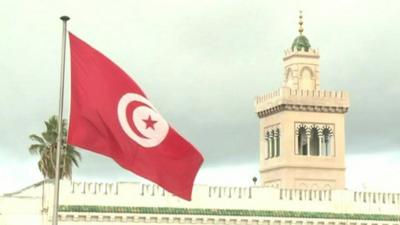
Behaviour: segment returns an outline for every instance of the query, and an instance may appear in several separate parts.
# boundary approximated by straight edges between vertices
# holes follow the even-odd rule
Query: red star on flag
[[[150,128],[154,130],[155,130],[154,125],[154,124],[158,122],[154,120],[150,117],[152,116],[150,114],[147,119],[142,119],[146,124],[146,129]]]

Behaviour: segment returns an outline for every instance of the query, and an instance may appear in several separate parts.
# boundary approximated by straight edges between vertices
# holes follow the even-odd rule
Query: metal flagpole
[[[61,67],[60,80],[59,102],[58,125],[58,134],[57,143],[56,160],[55,177],[53,207],[52,221],[52,225],[58,225],[58,213],[59,191],[59,181],[60,173],[59,175],[60,165],[60,151],[62,144],[62,137],[63,137],[62,133],[63,111],[64,89],[65,65],[66,38],[67,22],[70,18],[67,16],[63,16],[59,18],[63,21],[62,42]]]

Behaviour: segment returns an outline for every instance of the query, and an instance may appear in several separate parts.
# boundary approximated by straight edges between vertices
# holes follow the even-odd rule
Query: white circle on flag
[[[160,144],[166,137],[168,133],[169,129],[169,125],[161,115],[155,108],[147,99],[140,95],[133,93],[128,93],[122,96],[118,104],[118,118],[121,126],[124,132],[134,141],[138,144],[143,147],[148,148],[154,147]],[[133,108],[132,117],[128,119],[127,110],[127,106],[132,103],[135,102],[143,103],[139,106]],[[132,120],[131,121],[136,130],[134,131],[131,127],[128,120]]]

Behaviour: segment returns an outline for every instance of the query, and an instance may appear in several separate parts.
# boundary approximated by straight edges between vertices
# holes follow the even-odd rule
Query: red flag
[[[142,90],[126,73],[105,56],[69,32],[71,55],[71,107],[68,143],[112,158],[122,167],[156,183],[168,191],[187,200],[190,200],[195,177],[203,161],[203,157],[192,144],[187,141],[174,130],[148,100]]]

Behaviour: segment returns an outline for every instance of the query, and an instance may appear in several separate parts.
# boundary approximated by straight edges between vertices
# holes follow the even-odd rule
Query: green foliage
[[[52,116],[48,121],[45,121],[46,129],[45,131],[41,133],[41,136],[33,134],[29,136],[31,140],[35,142],[34,144],[30,145],[29,152],[34,155],[41,155],[38,163],[38,167],[45,178],[55,179],[56,152],[57,148],[58,126],[58,121],[56,116]],[[67,145],[66,141],[67,137],[67,130],[66,126],[67,124],[66,120],[63,120],[62,125],[62,145],[60,153],[60,178],[71,178],[72,174],[72,166],[74,165],[78,167],[78,163],[81,159],[80,153],[75,150],[73,146]]]

